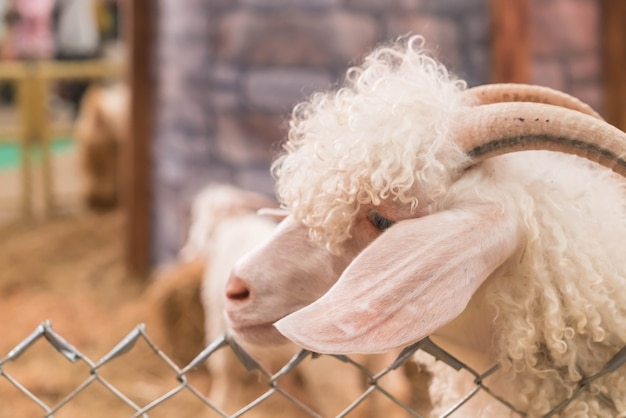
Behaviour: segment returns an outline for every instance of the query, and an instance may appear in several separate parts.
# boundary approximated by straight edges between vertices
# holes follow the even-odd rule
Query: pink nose
[[[246,282],[241,278],[233,274],[229,279],[226,286],[226,296],[228,300],[235,301],[243,301],[249,298],[250,294],[250,289]]]

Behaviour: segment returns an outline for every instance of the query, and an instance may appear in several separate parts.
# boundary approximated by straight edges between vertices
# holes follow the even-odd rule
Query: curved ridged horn
[[[507,102],[531,102],[549,104],[574,110],[602,119],[600,115],[588,105],[577,98],[563,92],[546,87],[526,84],[504,83],[498,83],[494,84],[488,84],[468,89],[466,93],[477,98],[479,105]]]
[[[516,102],[506,102],[473,107],[460,115],[456,141],[467,154],[477,163],[488,158],[507,153],[529,150],[549,150],[573,154],[601,164],[626,177],[626,133],[599,119],[567,108],[538,103]]]

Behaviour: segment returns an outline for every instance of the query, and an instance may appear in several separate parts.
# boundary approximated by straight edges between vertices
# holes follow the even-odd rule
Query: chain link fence
[[[0,378],[5,380],[42,409],[42,417],[52,417],[64,406],[76,400],[79,395],[93,385],[100,385],[133,410],[132,417],[149,417],[152,410],[184,391],[192,395],[220,417],[229,418],[244,417],[271,396],[280,396],[299,408],[304,414],[319,418],[319,414],[281,388],[277,379],[292,372],[303,360],[320,355],[303,349],[297,354],[275,374],[270,374],[238,344],[226,335],[219,338],[207,347],[187,365],[181,368],[154,344],[143,324],[137,326],[111,350],[97,361],[90,359],[53,329],[49,321],[38,326],[31,334],[0,360]],[[234,414],[228,414],[206,397],[205,393],[189,381],[188,376],[194,369],[203,368],[206,360],[220,350],[231,349],[249,372],[260,371],[267,383],[267,391]],[[88,368],[88,377],[61,400],[51,405],[7,371],[7,364],[17,362],[40,340],[44,340],[71,363],[83,362]],[[379,382],[384,376],[408,362],[420,350],[457,371],[468,371],[474,378],[475,387],[440,417],[453,417],[457,410],[480,392],[485,392],[521,416],[525,416],[505,400],[498,397],[482,382],[498,370],[497,365],[481,375],[446,352],[427,338],[406,348],[383,370],[375,374],[348,356],[333,355],[337,360],[350,364],[363,373],[369,383],[366,391],[336,417],[350,417],[352,412],[374,392],[380,393],[405,410],[408,416],[423,417],[419,413],[393,396]],[[128,396],[118,387],[103,376],[102,371],[114,360],[131,352],[139,340],[143,340],[165,366],[173,372],[176,383],[172,389],[145,404],[140,405]],[[546,417],[551,417],[557,414],[588,388],[593,381],[622,367],[626,360],[626,347],[620,351],[597,373],[582,380],[570,398],[562,400]],[[599,393],[600,401],[612,403]]]

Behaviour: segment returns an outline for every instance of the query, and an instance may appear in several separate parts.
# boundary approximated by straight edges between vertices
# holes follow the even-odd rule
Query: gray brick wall
[[[600,2],[596,0],[531,0],[532,66],[532,83],[544,85],[568,92],[588,103],[595,109],[602,112],[604,99],[602,89],[601,13]]]
[[[458,75],[472,86],[489,82],[489,27],[488,0],[159,0],[161,9],[157,61],[159,80],[158,105],[159,111],[154,144],[154,259],[157,264],[171,261],[185,238],[190,201],[198,190],[210,182],[226,182],[273,196],[273,181],[269,173],[269,165],[280,142],[285,137],[290,108],[314,90],[325,89],[340,81],[347,68],[379,43],[410,33],[422,33],[427,39],[427,46]],[[533,4],[533,76],[535,82],[572,92],[597,107],[601,100],[599,81],[597,0],[530,0]],[[568,28],[566,34],[557,26]]]

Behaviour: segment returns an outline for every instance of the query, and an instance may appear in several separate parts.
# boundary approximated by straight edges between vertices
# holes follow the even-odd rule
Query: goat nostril
[[[250,291],[246,283],[240,278],[236,276],[232,276],[229,280],[226,287],[226,297],[231,300],[239,301],[247,299],[250,295]]]
[[[226,295],[228,299],[235,300],[244,300],[248,298],[250,293],[249,290],[245,289],[238,292],[229,292],[227,291]]]

